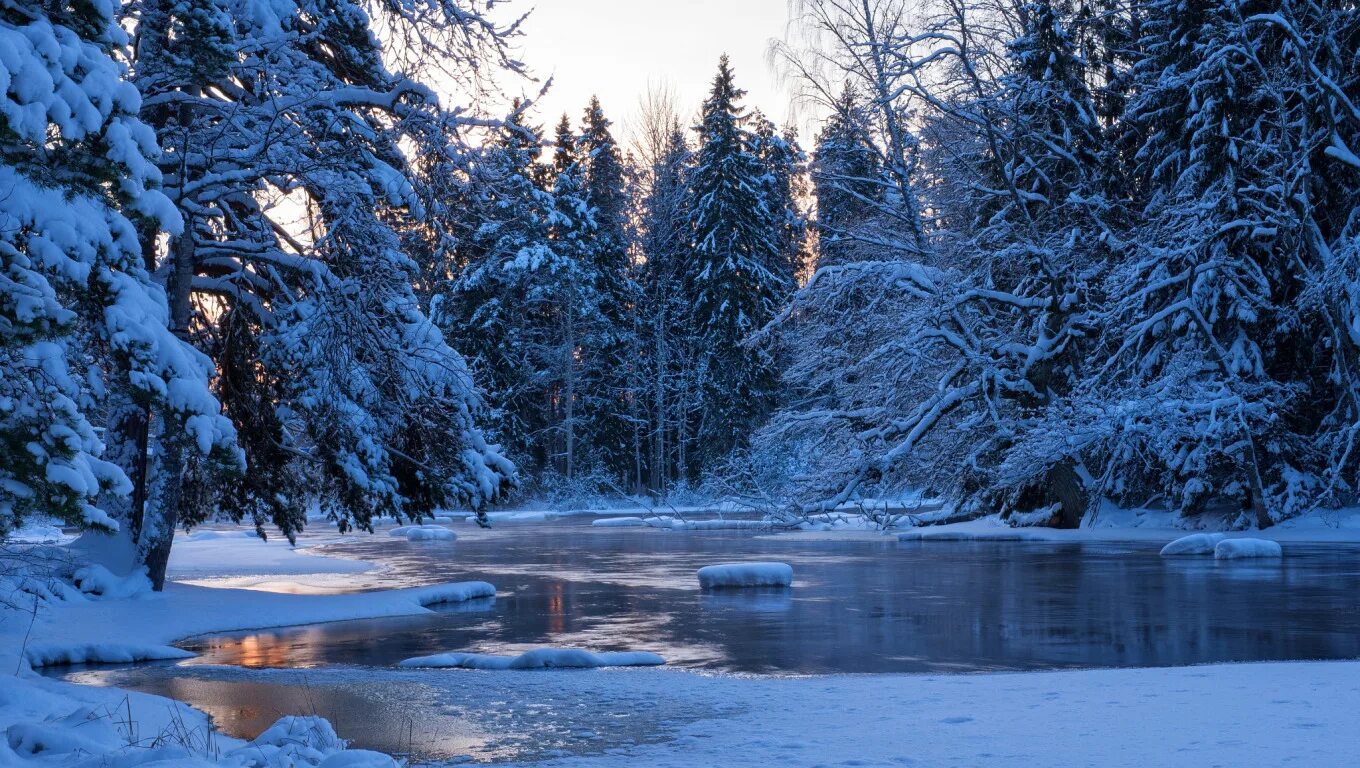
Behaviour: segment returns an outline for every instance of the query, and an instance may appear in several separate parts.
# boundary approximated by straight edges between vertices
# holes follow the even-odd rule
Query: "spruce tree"
[[[554,202],[540,157],[543,143],[538,130],[526,124],[518,108],[496,132],[493,143],[481,150],[470,187],[469,207],[453,212],[466,221],[467,237],[449,257],[454,263],[449,280],[436,290],[432,311],[436,321],[454,345],[466,356],[489,405],[488,428],[492,437],[528,468],[542,468],[550,462],[549,451],[540,439],[547,424],[536,351],[538,319],[526,305],[534,271],[557,260],[548,240]]]
[[[603,464],[616,478],[629,476],[633,464],[632,437],[634,426],[628,405],[635,400],[631,382],[635,381],[629,351],[633,347],[633,313],[637,300],[632,279],[627,218],[629,202],[623,158],[611,131],[611,126],[597,98],[592,98],[584,113],[580,143],[588,196],[596,227],[591,240],[590,256],[605,326],[597,337],[598,347],[592,350],[592,388],[596,395],[590,402],[587,416],[590,439]]]
[[[1237,5],[1209,0],[1149,5],[1135,92],[1124,119],[1144,138],[1135,155],[1135,189],[1142,214],[1134,239],[1138,252],[1110,277],[1115,327],[1123,329],[1115,356],[1120,386],[1108,390],[1129,414],[1114,437],[1116,473],[1127,479],[1120,492],[1164,494],[1189,515],[1214,500],[1236,502],[1244,512],[1242,522],[1263,527],[1289,511],[1276,506],[1272,486],[1289,483],[1293,468],[1278,458],[1292,443],[1285,429],[1293,409],[1289,379],[1296,373],[1276,357],[1296,344],[1288,336],[1307,331],[1291,321],[1287,308],[1299,289],[1297,252],[1300,233],[1287,196],[1289,169],[1287,123],[1268,75],[1281,59],[1283,36],[1269,25],[1242,25]]]
[[[764,171],[762,195],[771,213],[776,256],[769,266],[770,270],[781,277],[790,291],[807,262],[807,238],[809,225],[802,201],[806,194],[805,168],[807,159],[791,128],[780,134],[774,124],[757,110],[750,116],[751,151],[760,161]],[[782,294],[777,300],[782,304],[788,297]]]
[[[566,114],[557,127],[554,156],[553,210],[548,231],[555,262],[549,270],[539,270],[528,293],[530,307],[536,307],[544,326],[540,331],[543,367],[549,388],[546,399],[555,436],[551,444],[552,468],[570,484],[593,465],[602,451],[597,425],[590,418],[608,410],[611,397],[605,372],[601,370],[603,351],[615,341],[612,326],[601,306],[603,294],[598,261],[598,231],[587,182],[587,158],[582,156]]]
[[[641,202],[638,248],[644,260],[638,271],[639,300],[637,314],[642,353],[639,360],[647,386],[641,396],[646,405],[646,458],[647,486],[653,493],[664,494],[670,483],[683,478],[688,470],[693,408],[702,402],[689,394],[704,375],[701,367],[696,364],[700,345],[688,322],[681,322],[691,312],[683,288],[687,255],[690,251],[688,205],[688,185],[692,154],[680,124],[673,125],[649,173],[649,186]]]
[[[776,235],[776,217],[765,198],[764,168],[751,149],[752,138],[743,125],[745,117],[738,102],[745,92],[736,87],[728,58],[723,55],[698,127],[699,145],[690,183],[688,208],[693,246],[684,278],[684,290],[691,305],[693,327],[706,346],[706,371],[703,423],[698,436],[702,454],[709,459],[724,456],[743,443],[774,402],[778,375],[772,356],[763,348],[746,346],[745,341],[774,316],[780,299],[791,289],[788,277],[770,268],[781,261]]]

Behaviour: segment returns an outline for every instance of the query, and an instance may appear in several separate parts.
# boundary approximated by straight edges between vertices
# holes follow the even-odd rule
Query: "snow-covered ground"
[[[966,765],[971,766],[1337,766],[1349,764],[1360,749],[1353,713],[1360,710],[1360,662],[1295,662],[1178,668],[963,675],[846,675],[788,678],[701,674],[680,670],[529,673],[534,682],[591,695],[631,699],[664,697],[708,714],[662,725],[666,738],[548,762],[561,768],[656,766]],[[26,669],[35,662],[183,657],[170,643],[186,636],[242,629],[421,613],[433,602],[490,595],[494,588],[478,583],[347,594],[285,594],[284,584],[333,583],[339,575],[369,583],[382,577],[372,564],[310,554],[279,541],[264,543],[233,531],[205,531],[177,542],[172,574],[179,579],[162,594],[100,600],[72,594],[40,606],[36,615],[13,609],[0,609],[0,673],[16,675],[0,686],[0,766],[171,765],[250,765],[248,755],[271,755],[263,765],[333,766],[348,758],[356,765],[392,765],[376,755],[343,753],[325,725],[312,718],[288,722],[253,745],[214,733],[204,715],[168,699],[114,689],[82,687],[38,676]],[[1104,528],[1070,532],[1009,529],[987,520],[920,531],[963,537],[1034,536],[1045,538],[1170,540],[1185,532],[1174,527]],[[1280,541],[1360,540],[1360,526],[1343,523],[1282,526],[1263,535]],[[428,675],[518,675],[508,671],[429,670]],[[312,533],[306,543],[327,543],[335,537]],[[223,588],[246,579],[254,589]],[[377,539],[404,544],[404,539],[380,535]]]

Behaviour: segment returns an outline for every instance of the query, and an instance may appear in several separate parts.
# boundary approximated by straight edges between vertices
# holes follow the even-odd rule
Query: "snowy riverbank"
[[[192,656],[169,644],[195,634],[421,613],[438,604],[494,597],[494,586],[479,581],[373,592],[332,595],[294,594],[171,583],[162,594],[150,593],[140,578],[112,579],[97,569],[86,580],[84,593],[54,579],[4,580],[6,604],[0,608],[0,668],[15,676],[0,687],[0,731],[8,735],[0,750],[0,766],[273,766],[371,768],[396,765],[389,757],[348,749],[324,720],[308,717],[286,720],[249,743],[217,733],[203,714],[171,699],[111,688],[85,687],[39,676],[33,667],[77,663],[121,663]],[[312,555],[279,541],[267,543],[234,534],[207,531],[187,537],[177,547],[172,577],[262,578],[276,584],[292,579],[304,592],[315,579],[370,570],[373,564]],[[328,542],[334,537],[310,536],[314,543]]]
[[[408,675],[472,675],[467,684],[513,708],[547,690],[560,701],[666,701],[692,715],[653,722],[656,739],[613,739],[607,749],[592,749],[585,735],[578,755],[549,758],[560,768],[609,768],[613,766],[918,765],[1277,766],[1291,761],[1320,766],[1345,764],[1360,746],[1349,715],[1360,706],[1360,662],[1294,662],[1172,668],[959,675],[838,675],[792,678],[703,674],[680,670],[532,672],[333,670],[327,676],[354,674],[356,686],[419,679]],[[81,687],[26,672],[29,662],[184,655],[168,644],[185,636],[253,628],[422,613],[432,600],[485,596],[489,586],[423,587],[356,594],[282,594],[280,590],[320,593],[340,589],[345,580],[370,585],[383,581],[382,565],[325,556],[228,532],[204,531],[182,541],[171,573],[194,584],[173,583],[164,594],[112,599],[69,598],[44,606],[33,621],[24,611],[6,610],[0,623],[0,666],[20,673],[0,694],[0,729],[10,736],[0,748],[0,766],[142,765],[161,758],[173,764],[249,765],[244,755],[268,752],[301,766],[322,765],[338,746],[314,719],[291,721],[305,736],[272,734],[255,746],[212,733],[205,716],[169,699],[108,688]],[[1304,529],[1279,528],[1287,540],[1323,540]],[[1137,535],[1170,539],[1183,530],[1148,527]],[[953,529],[985,533],[1001,526],[978,520]],[[1057,536],[1110,537],[1111,531],[1047,532]],[[334,542],[335,535],[316,533],[303,538],[308,545]],[[382,530],[371,542],[410,546]],[[590,726],[597,734],[613,728],[607,721]],[[670,532],[639,531],[636,535],[671,536]]]

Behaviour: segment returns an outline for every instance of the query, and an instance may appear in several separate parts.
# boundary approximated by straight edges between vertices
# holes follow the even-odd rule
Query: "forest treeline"
[[[295,534],[316,506],[347,528],[459,506],[481,509],[506,495],[654,494],[699,486],[793,516],[911,490],[946,497],[960,516],[998,512],[1016,524],[1079,525],[1108,503],[1164,507],[1254,527],[1353,500],[1360,426],[1360,56],[1360,14],[1352,1],[1200,0],[800,0],[774,58],[822,120],[807,149],[748,104],[725,57],[698,112],[653,98],[626,142],[597,100],[545,132],[528,100],[499,117],[469,108],[527,75],[513,53],[518,27],[481,0],[54,0],[0,5],[0,254],[0,530],[38,512],[125,533],[158,578],[176,527],[220,515]]]

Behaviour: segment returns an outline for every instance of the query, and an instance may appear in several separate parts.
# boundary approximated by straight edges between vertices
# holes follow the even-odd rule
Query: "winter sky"
[[[629,123],[650,83],[666,83],[674,90],[682,115],[689,118],[704,98],[722,53],[729,53],[740,86],[748,91],[747,106],[759,106],[774,120],[782,122],[789,116],[789,101],[768,61],[767,51],[770,39],[783,37],[788,18],[788,0],[544,0],[540,0],[532,10],[522,41],[524,59],[540,78],[554,77],[554,87],[541,102],[540,119],[551,126],[564,110],[576,121],[593,92],[598,95],[609,117],[621,125]]]

